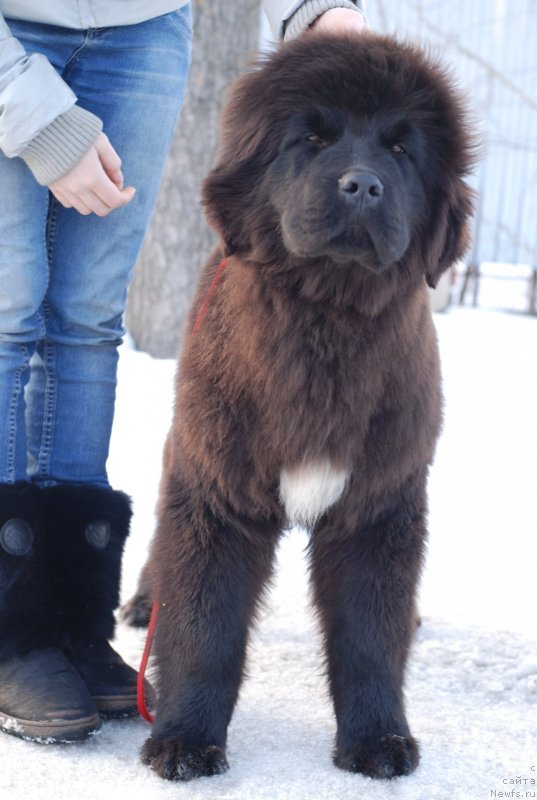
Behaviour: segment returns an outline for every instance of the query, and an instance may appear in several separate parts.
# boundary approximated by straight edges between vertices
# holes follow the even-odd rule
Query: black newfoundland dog
[[[418,746],[405,719],[403,685],[405,665],[415,626],[415,594],[426,540],[426,480],[442,418],[439,361],[427,290],[466,249],[472,196],[464,180],[472,161],[472,146],[463,105],[445,71],[420,50],[385,37],[328,37],[312,33],[280,48],[234,84],[224,113],[218,163],[204,183],[203,196],[209,220],[222,242],[203,270],[183,347],[178,376],[175,416],[167,443],[156,533],[148,569],[159,610],[154,644],[158,696],[154,729],[143,749],[143,760],[165,779],[182,780],[226,771],[226,735],[242,678],[250,623],[272,568],[275,546],[285,526],[299,522],[310,527],[311,575],[314,599],[324,634],[328,674],[337,720],[334,763],[343,769],[383,779],[410,773],[419,762]]]

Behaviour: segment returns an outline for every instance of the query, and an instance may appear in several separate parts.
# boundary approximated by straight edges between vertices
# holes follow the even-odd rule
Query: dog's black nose
[[[378,201],[383,193],[383,185],[379,178],[373,173],[357,171],[349,171],[339,178],[338,185],[339,191],[344,195],[350,199],[361,202],[365,205],[370,205]]]

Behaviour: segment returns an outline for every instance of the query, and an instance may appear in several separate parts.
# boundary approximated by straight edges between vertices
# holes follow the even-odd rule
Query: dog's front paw
[[[377,740],[370,739],[363,741],[349,747],[337,747],[334,759],[336,766],[351,772],[359,772],[374,778],[390,779],[397,776],[410,774],[416,767],[419,761],[419,753],[418,744],[412,736],[386,735]]]
[[[228,768],[225,752],[222,748],[214,745],[206,745],[192,744],[180,738],[171,737],[160,739],[151,737],[146,740],[142,750],[142,761],[166,780],[187,781],[198,777],[215,775],[224,773]]]

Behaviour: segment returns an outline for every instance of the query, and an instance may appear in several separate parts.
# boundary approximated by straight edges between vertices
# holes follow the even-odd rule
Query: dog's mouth
[[[357,229],[350,228],[330,239],[328,246],[334,260],[355,260],[365,267],[375,272],[381,272],[387,270],[402,258],[410,243],[410,234],[405,226],[395,234],[387,235],[389,232],[382,228],[373,229],[361,227]]]
[[[381,273],[388,269],[401,259],[409,244],[409,237],[406,231],[401,231],[397,237],[388,237],[381,232],[375,233],[364,225],[343,228],[334,233],[333,229],[325,233],[321,230],[311,231],[288,231],[282,225],[282,230],[285,246],[293,255],[307,259],[328,258],[337,265],[347,266],[352,263],[365,268],[374,273]]]

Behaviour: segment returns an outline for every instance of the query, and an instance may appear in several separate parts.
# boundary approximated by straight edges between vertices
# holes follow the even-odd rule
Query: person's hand
[[[351,32],[362,33],[368,30],[368,26],[364,16],[360,13],[347,8],[333,8],[326,11],[315,20],[310,30],[320,31],[328,33],[342,33]]]
[[[108,215],[111,211],[124,205],[131,201],[136,191],[134,187],[123,188],[123,176],[121,172],[121,160],[105,134],[101,133],[87,153],[62,177],[49,185],[49,189],[64,207],[76,209],[80,214],[86,215],[93,213],[101,217]]]

